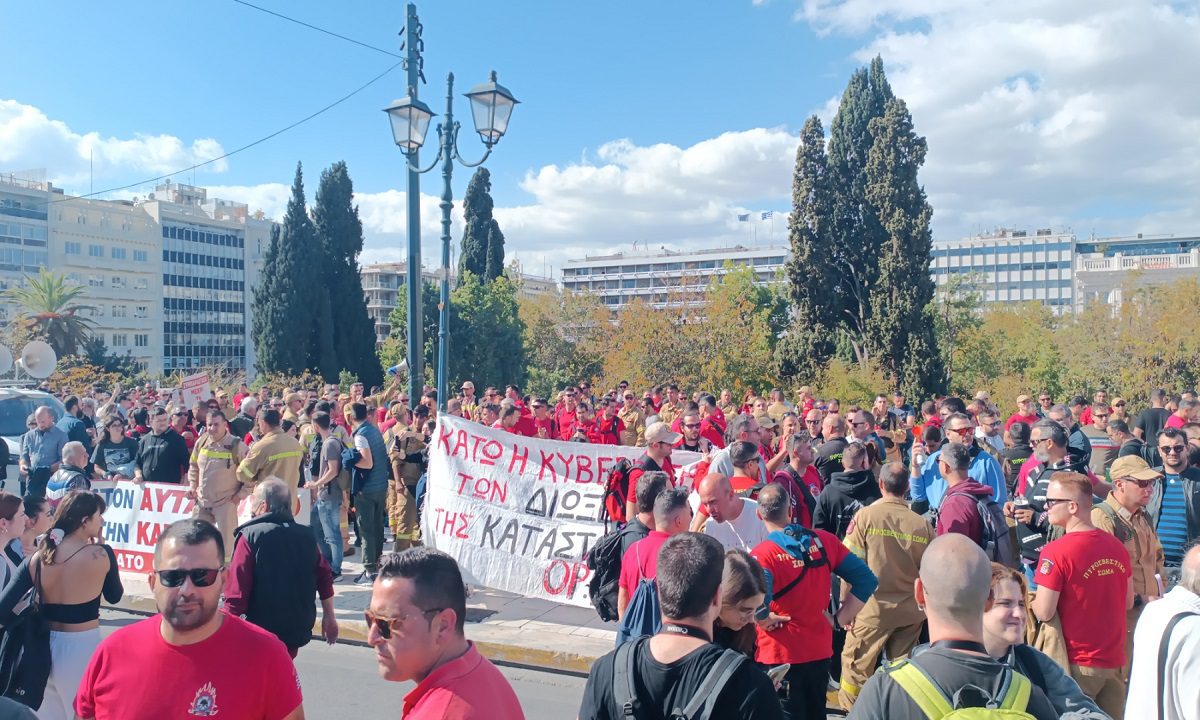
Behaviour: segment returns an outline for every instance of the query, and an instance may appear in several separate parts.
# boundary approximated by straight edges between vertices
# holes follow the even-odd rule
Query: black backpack
[[[709,720],[719,695],[748,657],[734,650],[726,648],[706,674],[686,706],[673,708],[667,716],[667,720]],[[648,638],[642,638],[635,641],[622,644],[615,652],[613,694],[622,717],[634,720],[640,719],[641,702],[635,687],[634,678],[637,674],[636,660],[639,653],[648,652]]]
[[[592,571],[588,586],[590,600],[602,621],[608,622],[618,620],[617,599],[622,556],[621,551],[623,537],[634,530],[627,525],[619,529],[605,535],[590,549],[586,558],[587,567]]]
[[[323,464],[322,460],[323,440],[319,434],[315,434],[308,449],[308,453],[310,477],[310,481],[314,483],[318,480],[323,473]]]

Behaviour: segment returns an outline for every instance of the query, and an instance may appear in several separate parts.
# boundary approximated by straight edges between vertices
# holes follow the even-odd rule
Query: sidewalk
[[[615,643],[615,624],[604,624],[593,609],[558,604],[538,599],[528,598],[488,588],[474,588],[467,601],[466,635],[488,659],[550,670],[586,674],[594,660],[612,649]],[[366,642],[367,629],[363,614],[370,601],[371,587],[353,585],[353,580],[363,569],[352,557],[343,562],[343,578],[334,585],[335,597],[334,604],[342,640]],[[156,607],[144,574],[122,573],[125,595],[114,607],[143,612],[156,612]],[[320,608],[313,633],[320,635]]]

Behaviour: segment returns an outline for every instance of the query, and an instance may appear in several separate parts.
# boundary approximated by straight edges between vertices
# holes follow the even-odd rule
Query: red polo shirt
[[[1031,426],[1037,422],[1040,418],[1036,414],[1022,415],[1018,413],[1015,413],[1006,420],[1004,428],[1006,433],[1009,430],[1012,424],[1016,422],[1023,422]]]
[[[474,643],[469,641],[469,649],[465,654],[437,668],[404,697],[402,717],[407,720],[524,720],[523,711],[511,686],[498,669],[479,653]]]

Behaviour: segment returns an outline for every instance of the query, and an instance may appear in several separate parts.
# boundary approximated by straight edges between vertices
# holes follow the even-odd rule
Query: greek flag
[[[737,222],[748,222],[750,216],[749,212],[744,214],[737,214]]]
[[[774,219],[773,218],[774,213],[772,209],[772,211],[761,212],[761,219],[765,221],[766,220]]]

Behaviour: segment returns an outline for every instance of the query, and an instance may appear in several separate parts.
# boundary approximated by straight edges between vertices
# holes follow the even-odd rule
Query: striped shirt
[[[1157,529],[1157,533],[1163,548],[1166,565],[1177,567],[1181,565],[1184,549],[1188,539],[1186,507],[1182,480],[1179,475],[1165,474],[1163,481],[1163,496]]]

